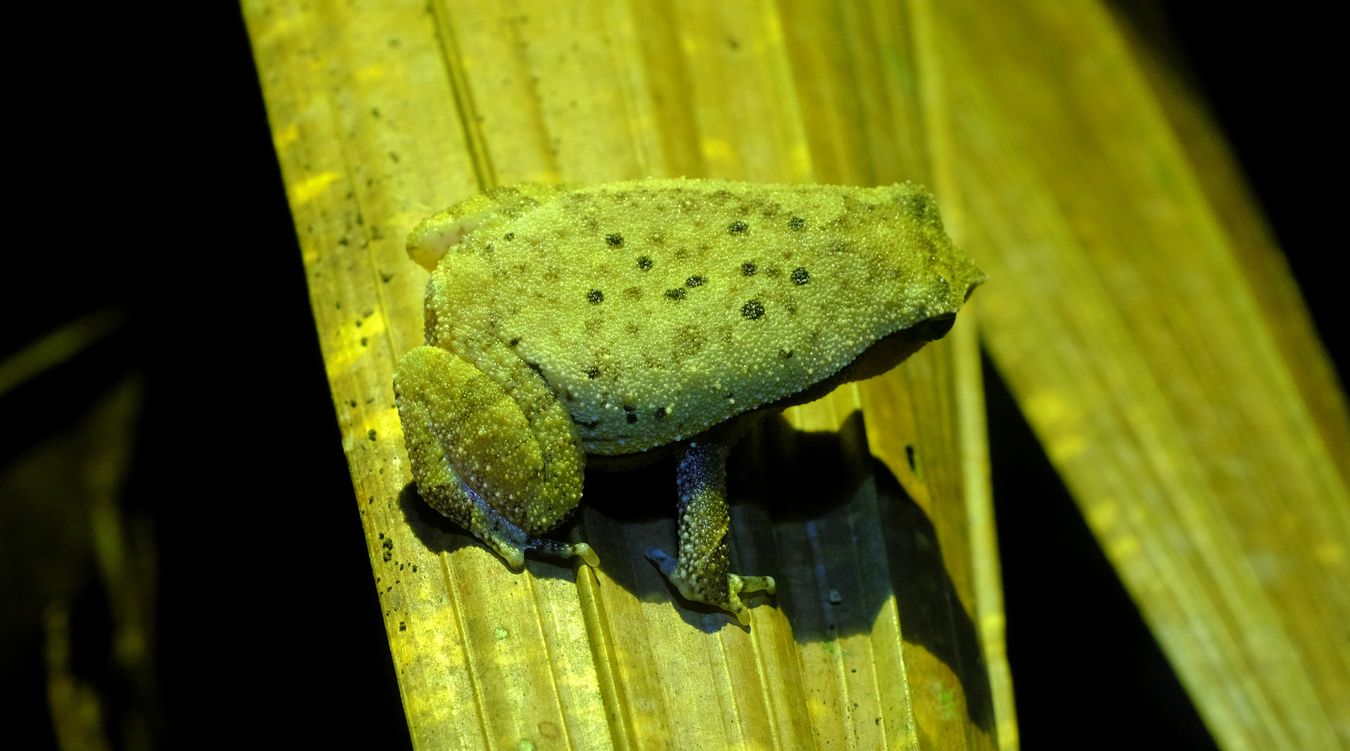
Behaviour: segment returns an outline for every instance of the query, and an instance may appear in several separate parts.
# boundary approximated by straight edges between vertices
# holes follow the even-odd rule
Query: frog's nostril
[[[914,333],[918,338],[928,341],[934,341],[942,338],[949,332],[954,324],[956,317],[954,313],[948,313],[923,321],[915,326]]]

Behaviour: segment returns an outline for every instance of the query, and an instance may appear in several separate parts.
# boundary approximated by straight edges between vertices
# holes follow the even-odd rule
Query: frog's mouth
[[[909,329],[913,336],[924,341],[935,341],[944,337],[952,328],[956,319],[956,313],[947,313],[922,321]]]
[[[868,379],[886,372],[898,365],[923,347],[926,343],[943,338],[952,328],[956,319],[956,313],[945,313],[924,320],[912,326],[895,332],[876,342],[833,379],[835,384]]]

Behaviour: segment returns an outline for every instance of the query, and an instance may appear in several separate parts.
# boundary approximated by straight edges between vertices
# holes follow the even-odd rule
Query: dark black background
[[[3,288],[19,320],[0,339],[6,353],[63,323],[110,304],[129,308],[132,324],[110,342],[4,399],[11,426],[0,446],[8,460],[30,442],[70,424],[117,375],[136,368],[148,378],[148,397],[128,494],[136,511],[154,516],[160,556],[159,652],[166,731],[175,746],[228,742],[408,744],[398,694],[308,303],[303,272],[239,9],[220,2],[186,15],[111,7],[73,19],[44,17],[22,25],[53,61],[25,68],[12,93],[14,184],[27,196],[25,216],[10,217],[22,248]],[[993,370],[986,367],[995,493],[1006,584],[1009,645],[1021,731],[1028,748],[1110,734],[1125,748],[1174,741],[1198,749],[1211,742],[1186,697]],[[1332,194],[1318,178],[1340,165],[1340,149],[1330,146],[1329,33],[1301,15],[1179,4],[1163,13],[1271,219],[1327,342],[1337,357],[1346,351],[1333,306],[1339,248],[1323,236]],[[21,670],[35,690],[6,698],[6,706],[49,740],[36,633],[32,661]],[[77,611],[93,619],[102,605],[94,596]],[[1157,15],[1125,13],[1148,28]]]

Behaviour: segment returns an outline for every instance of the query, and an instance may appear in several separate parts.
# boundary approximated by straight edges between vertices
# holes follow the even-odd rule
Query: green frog
[[[677,456],[678,558],[653,549],[647,553],[683,597],[729,611],[743,624],[750,616],[740,594],[775,590],[774,578],[730,572],[725,464],[731,448],[751,419],[818,398],[842,383],[877,376],[950,329],[957,313],[985,275],[945,234],[933,196],[913,183],[871,188],[812,185],[769,185],[706,179],[650,179],[571,188],[533,184],[497,188],[425,218],[407,239],[410,256],[432,272],[426,295],[425,344],[403,355],[393,381],[415,484],[428,504],[464,527],[519,570],[527,550],[599,563],[590,545],[543,538],[578,507],[586,461],[624,466],[673,451]]]

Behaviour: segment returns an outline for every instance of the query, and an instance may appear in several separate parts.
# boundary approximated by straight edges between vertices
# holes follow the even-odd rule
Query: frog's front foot
[[[728,441],[698,440],[689,443],[683,450],[677,470],[679,551],[678,560],[657,549],[648,550],[647,555],[686,599],[724,609],[735,615],[741,624],[748,625],[749,613],[739,596],[744,592],[764,591],[773,595],[776,586],[772,576],[742,576],[731,572],[727,539],[730,523],[725,494],[725,463],[730,447]]]
[[[681,567],[676,559],[658,548],[646,550],[646,557],[657,565],[662,574],[671,582],[685,599],[706,604],[726,610],[733,614],[742,625],[749,625],[749,611],[740,598],[740,594],[761,591],[773,595],[776,590],[775,580],[770,576],[744,576],[729,572],[721,577],[714,574],[706,575],[697,571],[694,566]]]

